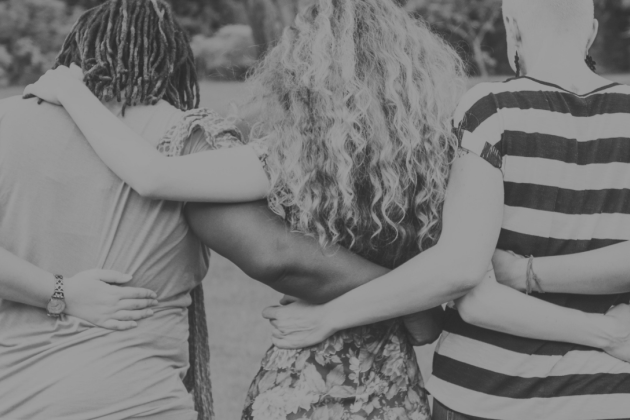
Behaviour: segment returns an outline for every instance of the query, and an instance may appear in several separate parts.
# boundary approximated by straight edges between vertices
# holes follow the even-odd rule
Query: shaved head
[[[594,0],[503,0],[503,12],[505,17],[516,21],[524,38],[538,38],[542,36],[547,37],[551,36],[560,38],[572,39],[580,43],[586,42],[592,32],[594,15]]]

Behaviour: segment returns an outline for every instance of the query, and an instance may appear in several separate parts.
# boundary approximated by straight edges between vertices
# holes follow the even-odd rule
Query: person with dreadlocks
[[[38,107],[36,99],[11,98],[0,102],[0,246],[0,328],[0,418],[40,420],[133,419],[209,419],[213,417],[208,365],[209,350],[200,282],[208,268],[208,252],[200,241],[236,262],[246,273],[282,292],[313,302],[325,302],[389,271],[336,246],[322,252],[318,240],[294,233],[262,203],[223,206],[187,205],[171,201],[151,201],[138,195],[102,164],[64,110],[47,104]],[[87,87],[119,122],[138,134],[149,148],[171,158],[239,143],[239,134],[232,124],[210,111],[198,109],[199,91],[188,41],[166,4],[159,0],[110,0],[82,15],[67,38],[54,67],[81,66]],[[417,344],[435,340],[439,334],[439,310],[408,318]],[[50,273],[79,273],[67,279]],[[127,287],[112,287],[105,283],[123,284]],[[81,271],[96,266],[103,269]]]

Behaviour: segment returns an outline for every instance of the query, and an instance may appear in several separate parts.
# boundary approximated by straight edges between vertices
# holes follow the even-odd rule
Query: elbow
[[[461,264],[454,268],[454,269],[450,276],[453,287],[453,297],[456,299],[468,294],[480,285],[487,272],[487,267],[482,269],[468,264]]]
[[[494,298],[490,289],[483,284],[475,288],[463,297],[457,300],[456,305],[460,316],[466,323],[481,327],[487,327],[488,308],[492,306],[491,304]]]
[[[158,188],[158,184],[155,179],[150,176],[144,175],[132,180],[130,180],[129,184],[132,189],[138,193],[141,197],[149,199],[159,199],[160,197]]]
[[[263,283],[276,290],[282,292],[282,286],[285,282],[288,275],[290,262],[289,251],[281,239],[276,239],[273,244],[268,244],[265,246],[260,247],[261,252],[257,252],[249,259],[246,274],[258,281]]]
[[[267,251],[256,256],[250,261],[248,269],[246,272],[250,277],[278,291],[279,284],[282,284],[285,274],[282,263],[272,258]]]
[[[458,301],[456,306],[459,314],[463,321],[469,324],[478,326],[482,326],[482,315],[479,309],[480,308],[479,301],[468,295]]]
[[[164,166],[159,163],[161,162],[152,161],[143,165],[140,170],[135,171],[126,178],[124,179],[134,191],[136,191],[141,197],[149,199],[162,199],[164,198],[160,191],[164,185],[165,181],[162,175],[164,173],[160,170]]]

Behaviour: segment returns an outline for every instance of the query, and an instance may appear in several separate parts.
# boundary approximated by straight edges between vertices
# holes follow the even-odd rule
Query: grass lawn
[[[240,418],[240,414],[249,383],[256,373],[262,356],[270,344],[268,324],[260,317],[261,310],[266,306],[277,303],[280,298],[279,294],[250,279],[235,266],[220,256],[214,254],[208,275],[204,282],[206,289],[206,306],[210,336],[212,357],[211,364],[216,413],[219,420],[235,420]],[[228,112],[231,103],[243,104],[247,97],[247,87],[240,83],[203,82],[202,87],[202,106],[215,109],[222,113]],[[432,348],[426,347],[417,349],[421,367],[426,377],[430,370]],[[22,88],[12,88],[0,89],[0,98],[21,94]],[[630,75],[614,75],[610,79],[623,83],[630,83]],[[475,84],[479,80],[471,80],[471,85]]]

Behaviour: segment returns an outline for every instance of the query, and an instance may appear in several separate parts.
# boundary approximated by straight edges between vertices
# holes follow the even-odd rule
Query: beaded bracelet
[[[533,255],[529,257],[527,266],[526,277],[526,294],[531,294],[532,292],[545,293],[543,289],[542,290],[541,280],[534,271],[533,266],[534,257]]]

